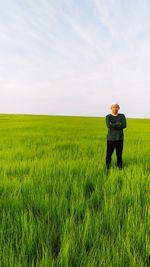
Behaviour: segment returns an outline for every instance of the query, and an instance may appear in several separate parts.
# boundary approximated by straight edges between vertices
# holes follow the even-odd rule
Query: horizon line
[[[62,117],[80,117],[95,118],[105,118],[105,116],[92,116],[80,115],[76,115],[60,114],[46,114],[30,113],[0,113],[0,115],[11,115],[26,116],[49,116],[53,117],[51,116],[57,117],[55,116]],[[150,118],[146,117],[127,117],[126,115],[126,118],[131,119],[148,119],[146,120],[150,119]]]

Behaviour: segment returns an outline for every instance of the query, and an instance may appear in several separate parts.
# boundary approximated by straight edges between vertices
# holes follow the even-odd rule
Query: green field
[[[104,118],[92,117],[49,116],[13,115],[0,115],[0,267],[48,266],[77,267],[83,266],[88,267],[131,267],[150,267],[150,119],[127,119],[127,127],[124,131],[125,138],[123,155],[124,169],[119,171],[116,167],[116,154],[113,155],[111,168],[108,175],[105,170],[106,137],[107,131]]]

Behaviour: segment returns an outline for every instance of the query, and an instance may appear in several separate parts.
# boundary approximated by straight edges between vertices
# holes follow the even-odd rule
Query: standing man
[[[120,169],[122,169],[122,160],[123,142],[124,137],[123,130],[125,127],[126,129],[126,118],[124,114],[118,113],[118,112],[120,108],[118,102],[112,102],[111,105],[111,114],[108,114],[106,117],[106,124],[108,128],[107,141],[107,145],[106,164],[106,168],[109,169],[110,167],[111,159],[114,149],[116,149],[117,161],[117,167]]]

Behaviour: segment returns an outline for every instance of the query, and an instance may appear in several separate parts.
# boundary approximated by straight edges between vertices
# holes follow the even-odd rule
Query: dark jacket
[[[119,115],[115,116],[111,114],[108,114],[106,117],[106,124],[108,128],[107,140],[115,141],[119,140],[123,140],[124,136],[123,131],[124,128],[126,128],[126,118],[124,114],[119,113],[117,114]]]

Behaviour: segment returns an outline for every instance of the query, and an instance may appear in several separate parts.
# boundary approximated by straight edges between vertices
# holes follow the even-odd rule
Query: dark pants
[[[119,169],[122,169],[122,158],[123,144],[123,140],[113,141],[111,141],[107,140],[107,148],[106,161],[106,165],[107,169],[109,169],[111,161],[111,159],[114,149],[116,149],[117,161],[117,167],[118,165]]]

